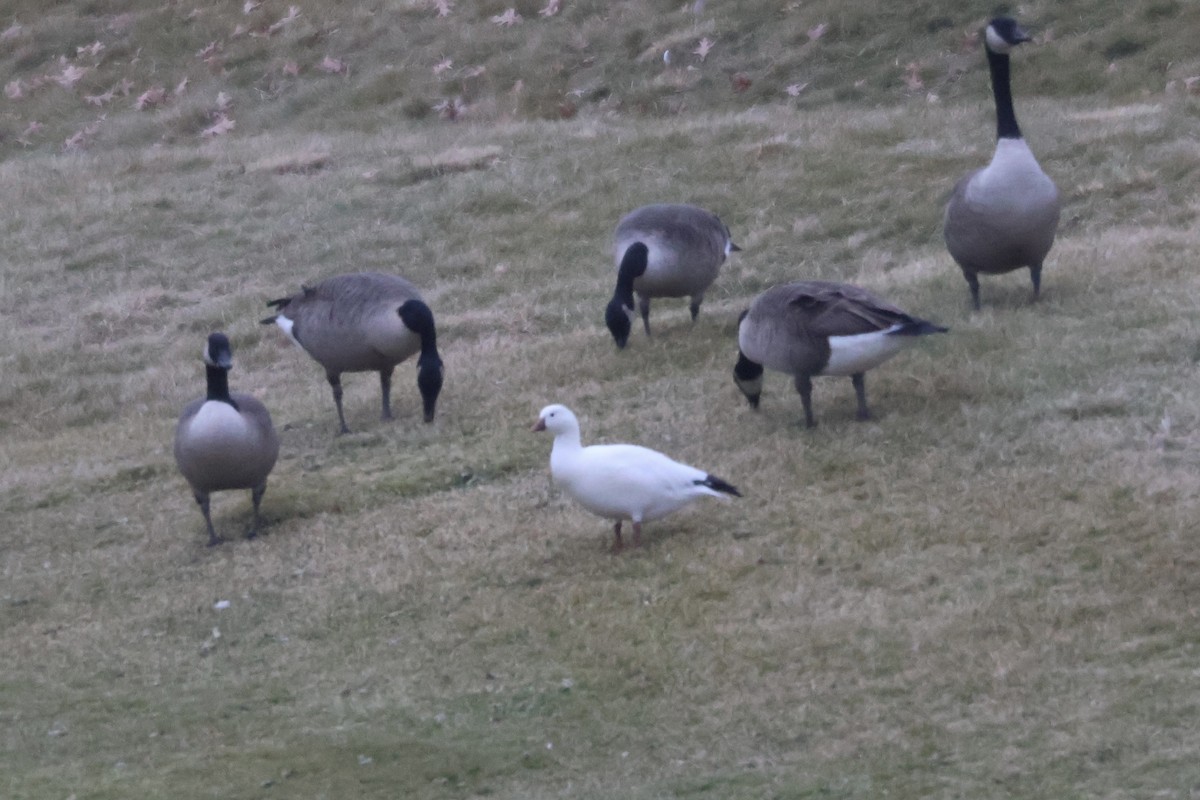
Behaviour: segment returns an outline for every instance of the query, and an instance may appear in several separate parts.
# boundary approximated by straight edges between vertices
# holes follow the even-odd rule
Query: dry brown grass
[[[1039,304],[1021,274],[986,282],[982,313],[969,314],[966,285],[939,243],[939,207],[955,177],[990,154],[986,96],[964,102],[832,105],[798,114],[784,103],[652,119],[589,113],[568,122],[499,119],[487,125],[424,122],[308,133],[301,126],[161,144],[111,142],[81,153],[38,152],[0,164],[5,257],[0,263],[0,316],[10,321],[0,353],[0,743],[0,794],[16,798],[241,797],[732,797],[1191,796],[1200,784],[1194,681],[1199,580],[1192,532],[1200,505],[1197,306],[1195,101],[1182,93],[1123,104],[1098,98],[1020,99],[1022,126],[1067,202]],[[736,314],[767,285],[800,277],[853,280],[952,330],[868,376],[875,422],[856,424],[848,380],[817,382],[818,429],[806,432],[790,381],[770,373],[761,411],[752,414],[731,382]],[[423,426],[411,368],[397,371],[392,425],[379,422],[376,378],[345,376],[349,436],[340,438],[321,369],[259,320],[265,300],[332,273],[361,269],[396,271],[422,286],[437,316],[447,379],[436,423]],[[744,501],[705,505],[648,526],[645,549],[608,557],[608,527],[553,490],[545,473],[550,441],[527,431],[538,407],[564,401],[580,413],[586,441],[638,441],[714,471],[742,488]],[[217,495],[214,523],[234,541],[206,550],[201,518],[170,458],[170,436],[179,407],[202,390],[199,348],[210,329],[225,329],[235,345],[233,384],[267,402],[284,443],[264,504],[266,536],[246,543],[247,497]],[[662,198],[694,201],[720,212],[746,250],[730,261],[693,327],[683,302],[656,304],[657,335],[616,353],[601,321],[613,278],[607,238],[623,211]],[[481,4],[482,23],[505,7]]]

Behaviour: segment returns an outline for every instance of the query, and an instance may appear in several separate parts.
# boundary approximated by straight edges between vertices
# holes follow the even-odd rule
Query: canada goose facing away
[[[1010,81],[1010,51],[1031,37],[1010,17],[996,17],[985,28],[984,40],[996,109],[998,145],[988,166],[965,175],[955,186],[944,215],[944,238],[949,252],[961,268],[969,287],[974,309],[980,309],[978,274],[1003,274],[1024,267],[1029,267],[1035,298],[1039,295],[1043,262],[1054,241],[1060,213],[1059,193],[1053,181],[1045,174],[1023,138],[1014,112]]]
[[[804,281],[775,286],[758,296],[741,318],[738,331],[739,357],[734,369],[734,381],[755,410],[760,404],[763,367],[793,375],[804,408],[806,427],[814,427],[811,378],[815,376],[850,376],[857,394],[857,419],[870,419],[866,398],[864,373],[913,344],[918,336],[945,332],[949,329],[910,315],[861,288],[848,284],[819,281]]]
[[[636,445],[622,444],[582,446],[578,420],[570,409],[555,403],[542,409],[532,431],[550,431],[555,436],[550,457],[550,467],[552,480],[590,513],[615,521],[613,552],[619,552],[623,546],[621,532],[623,520],[632,520],[634,546],[641,544],[641,522],[661,518],[706,495],[728,500],[728,495],[740,497],[740,492],[734,486],[704,471],[673,460],[660,452]]]
[[[231,346],[227,337],[217,331],[209,336],[203,354],[207,378],[207,395],[186,404],[177,424],[174,439],[174,454],[178,468],[190,485],[204,517],[211,547],[219,543],[210,515],[210,494],[217,491],[243,489],[251,490],[254,517],[247,538],[253,538],[257,533],[260,505],[269,475],[278,457],[279,441],[269,413],[263,404],[248,394],[228,391],[228,371],[232,366]]]
[[[631,319],[634,313],[634,293],[638,294],[638,305],[646,333],[650,334],[649,315],[651,298],[689,296],[692,321],[696,319],[706,291],[716,278],[728,254],[742,249],[732,242],[729,230],[715,214],[696,206],[684,204],[653,204],[637,208],[619,221],[614,236],[614,254],[618,272],[615,292],[605,311],[606,324],[619,348],[625,348],[631,329]]]
[[[437,349],[434,316],[413,284],[397,276],[365,272],[333,276],[311,287],[303,286],[299,294],[267,302],[279,312],[263,320],[263,324],[276,324],[325,369],[337,410],[341,434],[350,432],[343,413],[341,375],[345,372],[377,371],[380,375],[382,398],[382,419],[391,419],[390,396],[391,379],[396,365],[419,351],[417,385],[422,397],[425,422],[432,422],[443,381],[443,364]]]

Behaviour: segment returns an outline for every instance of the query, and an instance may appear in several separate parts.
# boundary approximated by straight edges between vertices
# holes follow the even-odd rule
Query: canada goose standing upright
[[[203,354],[207,377],[207,395],[187,404],[177,424],[174,439],[174,454],[178,468],[190,485],[204,517],[211,547],[222,541],[215,533],[210,513],[210,493],[224,490],[247,489],[252,491],[253,521],[246,538],[253,538],[257,532],[260,503],[265,492],[267,479],[278,457],[279,441],[269,413],[263,404],[248,394],[228,391],[228,373],[232,366],[231,345],[223,333],[216,332],[209,335]]]
[[[949,251],[960,267],[969,286],[974,309],[980,309],[978,274],[1003,274],[1024,267],[1029,267],[1035,298],[1039,295],[1043,261],[1053,244],[1060,213],[1059,193],[1053,181],[1045,174],[1023,138],[1013,108],[1010,79],[1010,51],[1031,37],[1010,17],[996,17],[985,28],[984,39],[997,115],[997,145],[990,165],[965,175],[956,185],[946,209],[944,220],[944,238]]]
[[[660,518],[682,508],[700,497],[709,496],[727,500],[729,496],[742,496],[737,488],[710,473],[676,461],[657,451],[637,445],[621,444],[582,446],[578,420],[570,409],[560,404],[553,404],[542,409],[532,431],[548,431],[555,436],[550,457],[551,478],[589,512],[614,521],[614,553],[623,548],[621,533],[623,519],[632,520],[634,546],[641,544],[641,522]]]
[[[299,294],[267,302],[279,312],[263,320],[263,324],[276,324],[324,368],[334,396],[341,433],[350,432],[343,414],[341,376],[343,372],[378,371],[380,376],[382,397],[382,419],[391,419],[390,396],[391,380],[395,366],[419,351],[417,384],[422,397],[425,422],[432,422],[443,381],[443,364],[437,349],[434,317],[415,286],[405,279],[393,275],[365,272],[339,275],[327,279],[312,287],[303,286]]]
[[[706,291],[716,278],[728,254],[742,249],[732,242],[729,230],[715,214],[693,205],[681,204],[653,204],[637,208],[619,221],[614,236],[614,253],[618,276],[613,296],[606,309],[606,323],[620,349],[626,345],[631,329],[631,318],[634,312],[634,292],[638,294],[638,305],[646,333],[650,334],[649,315],[651,298],[689,296],[691,317],[696,319]]]
[[[909,315],[862,288],[847,284],[818,281],[803,281],[776,286],[759,295],[740,319],[738,333],[739,357],[734,369],[734,381],[747,398],[751,407],[757,409],[761,398],[763,367],[793,375],[804,408],[806,427],[814,427],[811,378],[815,376],[850,376],[857,394],[857,419],[868,420],[864,372],[891,358],[922,335],[945,332],[949,329]]]

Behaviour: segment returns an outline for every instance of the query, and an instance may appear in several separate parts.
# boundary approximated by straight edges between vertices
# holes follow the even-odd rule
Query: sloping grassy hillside
[[[1200,598],[1194,530],[1200,507],[1196,234],[1200,210],[1194,4],[1032,3],[1020,10],[1040,39],[1013,56],[1018,111],[1026,136],[1065,198],[1062,225],[1035,304],[1024,273],[986,280],[979,314],[939,237],[941,206],[956,177],[990,157],[994,124],[976,31],[990,10],[945,3],[564,3],[540,3],[360,4],[11,3],[0,21],[0,68],[12,96],[0,99],[0,317],[7,321],[0,358],[0,792],[11,798],[250,797],[1190,797],[1200,785],[1195,679]],[[731,381],[737,314],[759,290],[800,277],[855,281],[952,330],[868,374],[874,422],[857,424],[849,380],[817,381],[818,429],[807,431],[789,379],[769,373],[761,410],[752,413]],[[436,423],[423,425],[411,364],[396,371],[393,423],[379,422],[375,376],[345,376],[349,436],[340,437],[322,370],[261,319],[265,301],[330,274],[363,269],[394,271],[420,284],[436,314],[447,377]],[[586,441],[640,441],[728,478],[747,495],[646,525],[646,547],[609,557],[610,529],[549,486],[547,438],[528,432],[540,406],[557,400],[577,410]],[[219,328],[234,341],[233,388],[256,393],[273,412],[283,447],[264,502],[265,535],[246,542],[247,493],[216,495],[213,520],[230,541],[213,550],[169,447],[178,409],[203,391],[203,337]],[[655,303],[656,332],[616,352],[601,319],[614,280],[608,238],[622,213],[657,199],[695,202],[719,212],[740,244],[692,325],[684,301]]]

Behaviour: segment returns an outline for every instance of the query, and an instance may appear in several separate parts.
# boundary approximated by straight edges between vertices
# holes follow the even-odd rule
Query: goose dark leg
[[[621,535],[622,521],[618,520],[614,525],[614,541],[611,552],[615,554],[621,552],[624,546]]]
[[[974,310],[980,311],[979,282],[977,276],[974,272],[969,272],[964,269],[964,275],[969,287]]]
[[[331,387],[338,415],[341,434],[349,434],[350,430],[345,422],[342,403],[343,391],[340,381],[340,375],[329,374],[327,379]]]
[[[211,520],[210,511],[210,499],[208,494],[204,493],[196,492],[194,496],[204,517],[209,538],[207,546],[212,547],[220,544],[223,540],[215,534],[214,527]]]
[[[266,481],[261,485],[252,489],[252,501],[253,509],[252,524],[246,538],[249,539],[254,539],[257,535],[260,522],[260,508],[261,502],[266,490]]]
[[[864,421],[869,420],[871,416],[867,406],[865,386],[865,378],[863,373],[857,373],[852,376],[852,381],[856,394],[858,406],[857,411],[857,420]]]
[[[697,318],[703,298],[702,296],[696,296],[691,298],[689,308],[691,315],[692,322],[694,323]]]
[[[390,407],[390,395],[391,381],[395,367],[380,371],[380,379],[382,398],[382,406],[381,419],[390,421],[393,417]]]
[[[795,376],[795,387],[800,395],[805,415],[805,423],[807,428],[814,428],[816,424],[813,414],[812,407],[812,385],[810,377],[804,374]]]
[[[650,297],[643,295],[638,298],[640,313],[642,317],[646,334],[649,336],[651,333],[649,321],[650,305]]]
[[[1030,266],[1030,274],[1033,287],[1034,300],[1040,298],[1040,288],[1042,265],[1040,264]]]

